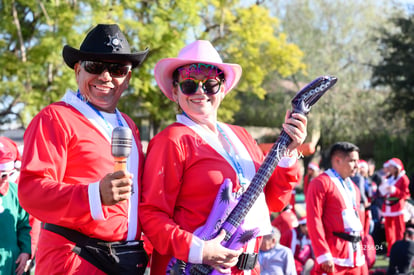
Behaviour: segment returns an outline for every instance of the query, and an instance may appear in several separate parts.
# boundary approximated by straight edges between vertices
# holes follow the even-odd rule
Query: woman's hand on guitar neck
[[[288,149],[288,152],[292,152],[300,145],[305,141],[307,134],[307,118],[305,115],[297,113],[293,113],[292,114],[290,110],[287,110],[285,118],[285,122],[283,125],[284,132],[285,131],[293,141],[288,145],[287,151]]]
[[[203,255],[203,263],[211,266],[218,271],[222,273],[230,273],[230,269],[237,264],[239,255],[243,252],[242,248],[238,250],[232,250],[225,247],[220,244],[224,239],[226,235],[226,231],[222,230],[217,237],[213,239],[204,242]]]

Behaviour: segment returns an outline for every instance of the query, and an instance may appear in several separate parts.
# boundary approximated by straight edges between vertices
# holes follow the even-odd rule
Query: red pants
[[[385,217],[384,228],[385,226],[385,233],[387,245],[387,255],[389,258],[391,248],[394,243],[398,240],[399,240],[403,239],[405,228],[404,216],[402,213],[401,215],[393,217]]]

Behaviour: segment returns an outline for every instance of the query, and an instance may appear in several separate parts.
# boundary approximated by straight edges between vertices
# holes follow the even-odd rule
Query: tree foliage
[[[371,65],[380,59],[376,43],[372,38],[377,26],[381,25],[387,27],[387,19],[394,10],[394,6],[386,1],[369,0],[365,1],[351,0],[344,1],[322,0],[300,0],[282,1],[274,0],[268,2],[268,7],[281,22],[280,31],[287,34],[290,41],[297,45],[304,53],[303,61],[306,65],[306,71],[300,71],[289,78],[296,86],[296,91],[318,76],[327,74],[338,77],[338,83],[314,106],[309,119],[309,132],[319,132],[321,138],[319,142],[324,148],[339,140],[345,140],[358,143],[362,140],[370,137],[377,132],[390,128],[382,113],[384,101],[388,91],[371,89],[370,82],[372,70]],[[267,86],[277,88],[280,77],[275,75],[268,79]],[[279,88],[280,93],[285,91]]]
[[[2,121],[18,118],[24,127],[42,107],[57,100],[69,89],[77,89],[73,71],[65,65],[61,56],[62,47],[67,44],[78,49],[88,29],[99,23],[118,23],[135,51],[150,47],[150,55],[139,70],[134,70],[130,86],[121,99],[120,109],[128,113],[140,125],[147,121],[154,133],[174,119],[175,107],[159,90],[154,80],[153,69],[157,61],[163,58],[177,56],[179,50],[186,44],[196,39],[206,39],[212,41],[221,54],[224,62],[237,63],[242,64],[244,71],[242,80],[236,90],[257,95],[263,97],[262,83],[268,73],[273,71],[286,77],[305,68],[301,60],[303,55],[297,46],[288,41],[285,34],[275,31],[278,27],[278,21],[270,15],[267,9],[256,4],[241,5],[237,0],[203,0],[199,1],[181,0],[134,1],[130,0],[107,1],[79,0],[41,1],[36,0],[4,0],[0,6],[0,11],[3,19],[0,23],[1,76],[3,84],[0,89],[1,103],[0,108]],[[231,92],[220,109],[219,117],[225,121],[232,121],[233,115],[239,108],[239,102]]]
[[[414,64],[414,14],[407,16],[401,16],[390,19],[393,27],[389,29],[381,28],[381,32],[377,38],[379,51],[381,54],[382,58],[373,68],[373,86],[384,86],[389,88],[390,92],[387,98],[387,113],[389,118],[396,117],[403,117],[411,129],[414,129]]]

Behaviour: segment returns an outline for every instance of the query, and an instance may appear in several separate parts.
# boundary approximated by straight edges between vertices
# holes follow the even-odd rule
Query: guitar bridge
[[[240,270],[252,270],[256,266],[258,258],[258,254],[256,253],[247,253],[243,252],[239,257],[239,259],[236,265]]]

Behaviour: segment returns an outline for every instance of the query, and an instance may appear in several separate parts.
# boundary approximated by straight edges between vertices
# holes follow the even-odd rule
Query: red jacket
[[[92,217],[88,190],[89,184],[98,182],[108,173],[114,172],[114,159],[111,153],[110,140],[92,124],[90,120],[69,104],[63,102],[59,102],[46,107],[32,120],[25,133],[24,140],[25,145],[18,188],[20,203],[30,214],[41,221],[58,225],[76,230],[88,236],[107,241],[117,241],[126,240],[128,232],[128,202],[108,206],[97,205],[103,212],[106,220],[97,220]],[[77,256],[72,252],[73,244],[61,236],[46,230],[41,230],[38,246],[36,270],[40,274],[71,274],[69,270]],[[124,114],[123,118],[131,129],[138,149],[139,163],[134,164],[134,170],[138,169],[138,174],[134,174],[134,178],[138,181],[138,195],[140,191],[140,182],[144,158],[137,128],[132,120]],[[83,271],[87,274],[100,274],[98,269],[87,263],[91,268],[78,270]],[[141,238],[141,230],[139,222],[135,234],[136,240]],[[138,217],[133,217],[137,222]]]
[[[354,213],[359,209],[360,197],[359,189],[352,182],[352,201],[351,197],[342,186],[339,180],[332,173],[330,169],[322,174],[313,179],[309,185],[306,205],[308,233],[311,240],[316,260],[319,264],[327,260],[333,260],[337,265],[344,266],[361,266],[365,262],[361,246],[361,242],[358,243],[357,250],[354,250],[351,243],[334,235],[333,232],[343,233],[347,233],[348,230],[357,231],[362,235],[363,231],[361,222]],[[353,251],[357,251],[357,259],[354,263]]]
[[[140,205],[140,217],[144,232],[154,247],[151,270],[151,274],[165,274],[167,263],[173,257],[188,262],[188,257],[194,231],[205,223],[219,189],[225,178],[229,178],[233,183],[233,192],[240,187],[236,172],[226,159],[215,150],[192,129],[180,123],[171,125],[154,137],[150,142],[148,149],[143,178],[143,188],[142,201]],[[291,191],[296,181],[298,165],[288,168],[277,167],[265,188],[266,202],[271,211],[279,212],[283,209],[291,197]],[[253,161],[257,171],[264,158],[263,153],[254,140],[246,130],[240,127],[229,125],[232,130],[243,143]],[[251,274],[258,274],[258,269]]]
[[[382,215],[385,216],[389,216],[389,217],[402,215],[405,205],[406,200],[410,197],[409,186],[410,181],[405,172],[406,171],[401,171],[399,175],[395,178],[390,179],[386,182],[382,183],[379,188],[381,195],[384,196],[385,200],[382,206]],[[391,192],[387,192],[384,190],[386,186],[391,186]]]

